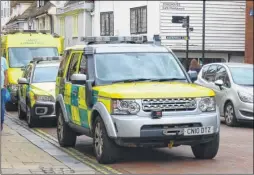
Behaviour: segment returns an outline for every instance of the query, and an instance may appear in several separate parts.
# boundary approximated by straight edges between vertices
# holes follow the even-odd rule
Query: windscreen
[[[37,67],[35,68],[33,78],[32,83],[36,83],[51,82],[55,82],[56,80],[57,75],[59,66],[46,66],[44,67]]]
[[[235,83],[239,85],[242,85],[253,86],[253,67],[230,67],[231,75],[232,73],[232,78],[234,82]]]
[[[171,78],[186,79],[183,71],[176,60],[174,56],[170,53],[114,53],[110,54],[95,54],[96,70],[97,78],[104,81],[116,81],[128,79],[160,79]]]
[[[11,68],[20,68],[27,65],[33,58],[33,57],[40,56],[58,56],[58,53],[57,48],[41,48],[35,47],[37,48],[9,48],[9,64]]]

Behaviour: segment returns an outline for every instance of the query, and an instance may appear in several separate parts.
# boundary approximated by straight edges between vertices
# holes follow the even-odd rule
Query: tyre
[[[93,136],[93,146],[95,155],[98,162],[102,164],[106,164],[113,163],[117,161],[119,157],[120,147],[112,140],[108,137],[107,133],[103,120],[98,116],[95,121],[94,124],[93,129],[94,127]]]
[[[10,102],[7,102],[5,105],[6,111],[11,111],[9,112],[13,111],[16,111],[17,109],[17,105]]]
[[[219,147],[220,138],[219,134],[215,136],[214,140],[211,141],[207,143],[204,143],[190,147],[192,148],[192,151],[194,155],[197,159],[213,159],[217,154]]]
[[[60,109],[58,113],[57,111],[57,133],[58,141],[61,147],[74,147],[76,143],[76,139],[77,135],[76,134],[68,125],[64,120],[64,118],[61,110]]]
[[[231,126],[232,127],[237,125],[237,120],[235,114],[235,112],[233,104],[231,102],[227,102],[224,108],[224,111],[225,123],[227,126]]]
[[[26,117],[28,126],[31,128],[35,127],[37,124],[37,118],[36,120],[33,116],[33,114],[31,110],[30,105],[26,107],[26,115],[27,113]]]
[[[18,101],[18,116],[20,120],[21,120],[25,119],[27,115],[26,114],[24,111],[22,111],[20,103],[20,101]]]

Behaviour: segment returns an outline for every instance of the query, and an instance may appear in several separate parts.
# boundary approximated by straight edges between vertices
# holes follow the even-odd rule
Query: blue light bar
[[[61,56],[57,56],[47,57],[40,56],[42,57],[33,57],[33,60],[31,62],[48,61],[56,61],[61,59]]]
[[[142,43],[147,42],[147,36],[119,36],[121,37],[115,36],[102,36],[100,37],[81,37],[81,41],[83,41],[89,43],[89,42],[98,43],[103,42],[101,43],[114,42],[127,42]]]

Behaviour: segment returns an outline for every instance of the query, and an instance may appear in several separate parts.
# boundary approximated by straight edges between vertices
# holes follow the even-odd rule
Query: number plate
[[[208,126],[206,127],[198,127],[188,128],[184,128],[184,135],[187,136],[201,135],[212,134],[214,133],[214,129],[213,126]]]

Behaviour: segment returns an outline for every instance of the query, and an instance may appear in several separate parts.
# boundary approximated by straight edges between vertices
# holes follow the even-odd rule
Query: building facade
[[[11,12],[11,1],[1,1],[1,29],[2,27],[2,30],[5,25],[9,20]]]
[[[80,41],[81,37],[88,36],[92,36],[92,14],[91,12],[93,11],[94,5],[93,1],[69,1],[61,8],[57,8],[56,17],[57,15],[57,23],[55,32],[60,35],[65,37],[64,38],[65,47],[67,47],[78,44],[79,44],[83,43]]]
[[[154,34],[159,34],[164,38],[167,36],[186,36],[186,29],[182,27],[182,24],[176,24],[171,22],[173,16],[190,16],[190,25],[194,30],[190,32],[189,49],[189,58],[201,58],[202,54],[202,31],[203,1],[95,1],[95,7],[93,19],[93,35],[97,36],[112,35],[147,35],[150,40]],[[245,5],[246,1],[206,1],[206,12],[205,57],[218,61],[243,62],[244,60],[245,42]],[[162,39],[162,44],[172,49],[178,57],[184,59],[186,50],[186,40],[172,40]]]
[[[247,1],[246,6],[246,34],[245,39],[246,37],[245,46],[245,62],[248,63],[253,64],[253,46],[253,39],[254,41],[253,32],[253,17],[254,19],[253,10],[254,10],[253,7],[254,6],[253,1]]]

